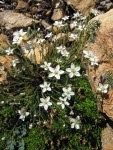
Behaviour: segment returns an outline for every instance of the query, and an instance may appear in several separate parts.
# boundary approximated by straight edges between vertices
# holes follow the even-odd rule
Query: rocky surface
[[[82,13],[86,15],[89,13],[90,9],[95,7],[96,3],[100,1],[98,0],[65,0],[65,3],[66,1],[68,5],[70,5],[75,11],[77,9],[78,10]]]
[[[89,65],[87,71],[89,79],[90,82],[94,93],[96,94],[97,93],[97,89],[99,82],[101,83],[105,81],[106,83],[105,77],[106,73],[110,72],[109,71],[113,73],[113,38],[113,23],[112,25],[113,19],[113,9],[111,10],[105,14],[100,15],[94,18],[92,21],[95,20],[99,20],[101,24],[100,25],[99,31],[97,32],[97,36],[95,42],[96,43],[89,43],[87,48],[94,52],[94,54],[98,57],[99,61],[99,65],[97,68],[93,69]],[[105,94],[102,98],[103,103],[101,111],[105,113],[109,117],[113,120],[113,89],[111,88],[110,87],[108,94]]]
[[[113,150],[113,129],[109,126],[108,126],[103,130],[102,135],[102,150]]]
[[[8,10],[7,10],[3,12],[0,12],[0,26],[5,26],[5,28],[9,30],[10,29],[18,27],[25,27],[30,26],[33,22],[34,21],[36,23],[38,23],[38,21],[31,18],[27,17],[22,14],[18,13]]]
[[[54,22],[55,21],[61,19],[63,16],[63,9],[54,9],[53,14],[51,18]]]
[[[1,62],[2,66],[0,66],[0,83],[2,83],[6,81],[7,79],[7,74],[4,70],[4,66],[5,67],[9,69],[11,67],[13,58],[12,56],[0,56],[0,64]]]
[[[101,11],[106,12],[113,8],[113,1],[111,0],[98,0],[100,1],[96,4],[95,8],[96,6],[96,10],[97,9]]]
[[[22,9],[24,9],[28,7],[28,3],[22,0],[18,0],[18,5],[16,7],[17,10]]]
[[[1,34],[0,35],[0,49],[5,49],[9,47],[10,45],[10,43],[7,35]]]
[[[91,20],[92,23],[95,20],[99,20],[101,24],[99,30],[97,31],[97,35],[94,43],[88,43],[88,50],[91,50],[97,56],[99,60],[99,64],[97,67],[93,68],[89,65],[87,67],[87,72],[90,84],[91,84],[93,91],[97,97],[97,103],[99,111],[103,112],[111,121],[113,126],[113,87],[112,82],[113,78],[113,22],[113,9],[108,12],[100,15]],[[108,127],[104,129],[102,135],[102,150],[113,150],[113,127]],[[98,94],[97,88],[99,83],[107,83],[109,84],[109,88],[108,93],[101,95],[101,98]],[[111,75],[111,78],[110,76],[108,73],[112,74]],[[109,83],[108,81],[109,79]]]

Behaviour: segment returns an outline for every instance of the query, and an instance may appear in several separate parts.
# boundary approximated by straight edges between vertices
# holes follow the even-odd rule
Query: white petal
[[[74,128],[74,123],[72,123],[71,126],[71,128]]]
[[[80,76],[80,73],[78,72],[77,71],[75,75],[77,76]]]
[[[80,116],[78,116],[75,118],[79,121],[80,120]]]
[[[75,95],[75,93],[74,92],[70,92],[70,95]]]
[[[50,102],[48,102],[48,105],[51,106],[53,104]]]
[[[46,88],[43,88],[42,92],[45,93],[47,91]]]
[[[62,70],[61,69],[59,73],[62,74],[65,72]]]
[[[54,76],[58,79],[60,79],[60,75],[56,75]]]
[[[83,53],[87,55],[89,53],[87,51],[83,50]]]
[[[103,93],[107,93],[107,90],[104,90]]]
[[[78,124],[76,124],[75,127],[76,129],[80,129],[80,125]]]
[[[51,91],[51,88],[49,86],[47,90],[50,91]]]
[[[102,88],[103,86],[100,82],[99,84],[99,88]]]
[[[18,113],[21,114],[21,111],[19,110],[18,109]]]
[[[62,89],[65,93],[67,90],[66,88],[62,88]]]
[[[42,84],[38,86],[42,87],[40,88],[43,88],[45,86]]]
[[[66,70],[67,72],[71,72],[71,68],[67,68]]]
[[[76,71],[79,71],[80,69],[80,67],[76,67]]]
[[[50,73],[48,77],[53,77],[55,75],[52,73]]]
[[[69,103],[67,102],[65,102],[65,105],[69,106]]]
[[[70,118],[70,122],[75,122],[75,119],[74,118]]]
[[[54,68],[50,67],[49,68],[50,72],[54,72]]]
[[[75,66],[72,62],[71,67],[73,70],[75,67]]]
[[[43,103],[40,103],[39,106],[42,107],[43,105]]]
[[[108,84],[105,84],[104,87],[105,88],[107,89],[108,88]]]
[[[72,73],[70,73],[69,76],[71,78],[75,75]]]
[[[29,112],[26,112],[26,116],[30,115],[29,114]]]
[[[18,118],[24,121],[25,120],[25,116],[22,115]]]
[[[44,98],[40,98],[40,101],[43,102],[46,100]]]
[[[46,99],[48,102],[50,99],[49,95]]]
[[[59,71],[60,67],[58,64],[55,69],[57,71]]]
[[[46,105],[48,104],[44,105],[44,109],[47,110],[48,109],[48,105]]]
[[[63,110],[65,107],[65,105],[63,104],[61,106]]]
[[[58,106],[59,105],[63,104],[61,102],[57,102]]]

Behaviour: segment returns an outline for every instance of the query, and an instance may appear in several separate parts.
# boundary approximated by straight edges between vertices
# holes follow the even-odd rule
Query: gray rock
[[[25,16],[23,14],[17,13],[13,11],[5,10],[4,12],[0,12],[0,26],[4,26],[7,30],[9,30],[13,28],[20,27],[25,27],[30,26],[33,22],[38,23],[40,22],[38,21],[33,19]]]

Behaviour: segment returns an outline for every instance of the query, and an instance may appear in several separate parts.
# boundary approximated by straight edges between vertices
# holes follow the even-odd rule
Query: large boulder
[[[113,9],[108,12],[104,14],[102,14],[96,17],[92,20],[90,21],[98,20],[100,23],[100,27],[98,33],[97,31],[97,36],[95,40],[95,43],[88,43],[88,45],[87,49],[91,50],[98,58],[99,60],[99,64],[97,68],[93,69],[92,70],[92,66],[89,65],[87,71],[88,77],[94,93],[97,94],[97,88],[100,82],[108,81],[110,82],[108,84],[112,84],[112,79],[113,80],[111,76],[113,76],[110,74],[113,74],[113,22]],[[111,85],[111,86],[109,89],[108,94],[103,95],[102,100],[102,112],[106,113],[107,116],[112,120],[113,120],[113,89],[112,87],[113,85]],[[111,81],[109,81],[109,75],[111,80]]]
[[[87,15],[92,7],[93,9],[94,7],[95,6],[98,1],[99,3],[99,0],[65,0],[63,1],[67,2],[68,6],[69,5],[74,9],[75,9],[79,10],[82,14]]]
[[[102,132],[102,150],[113,150],[113,129],[109,126],[107,126]]]
[[[7,35],[3,34],[0,34],[0,50],[5,49],[6,49],[10,46],[10,42]]]
[[[17,13],[13,11],[7,10],[3,11],[5,12],[0,12],[0,26],[4,26],[5,28],[9,30],[10,29],[20,27],[27,27],[31,25],[32,25],[33,22],[38,23],[39,21],[33,19],[25,16],[23,14]]]
[[[90,22],[91,23],[96,20],[98,20],[100,23],[100,27],[97,32],[96,36],[95,41],[96,42],[92,43],[91,42],[87,44],[87,50],[89,50],[93,52],[96,57],[98,57],[98,65],[97,67],[93,67],[89,64],[88,63],[86,67],[88,78],[94,93],[97,98],[97,103],[99,111],[100,111],[106,115],[106,117],[110,119],[112,124],[113,124],[113,9],[108,12],[104,14],[102,14],[92,19]],[[109,129],[107,126],[107,128],[103,130],[102,139],[102,149],[105,150],[113,150],[113,128],[109,127]],[[110,85],[109,86],[108,93],[100,94],[99,94],[97,89],[99,84],[99,83],[106,84],[106,83]]]

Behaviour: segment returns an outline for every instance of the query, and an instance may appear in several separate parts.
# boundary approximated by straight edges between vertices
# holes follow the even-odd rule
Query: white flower
[[[19,59],[16,59],[12,60],[12,66],[15,67],[16,67],[17,63],[19,63]]]
[[[18,39],[18,37],[14,37],[13,39],[13,43],[11,44],[18,44],[19,45],[23,39],[23,37],[19,37]]]
[[[67,68],[66,71],[69,72],[69,77],[71,78],[75,76],[80,76],[79,69],[80,71],[80,67],[78,66],[79,67],[75,67],[75,66],[72,62],[71,67],[72,68]]]
[[[42,92],[45,93],[47,91],[51,91],[50,83],[44,82],[44,84],[41,84],[40,87],[42,88]]]
[[[24,45],[22,47],[23,52],[26,54],[27,54],[31,51],[33,50],[33,44],[31,45],[27,43],[24,43]]]
[[[84,28],[84,26],[83,25],[79,25],[78,28],[78,30],[82,31]]]
[[[98,60],[96,56],[94,56],[90,58],[91,64],[92,65],[98,65]]]
[[[45,38],[49,38],[53,35],[51,31],[50,33],[48,33],[45,37]]]
[[[101,85],[103,84],[99,83],[99,88],[98,86],[97,90],[103,93],[107,93],[108,91],[108,84]]]
[[[76,13],[74,13],[72,18],[74,19],[81,16],[82,15],[78,12]]]
[[[58,64],[55,68],[51,68],[49,69],[51,73],[50,72],[49,77],[57,77],[55,78],[60,79],[60,75],[61,75],[65,72],[62,70],[60,70],[60,66]]]
[[[51,67],[51,63],[47,63],[45,60],[44,65],[39,66],[42,68],[44,68],[44,70],[49,70]]]
[[[65,16],[61,19],[65,21],[69,19],[69,16]]]
[[[28,32],[24,32],[22,28],[20,31],[17,31],[13,33],[14,36],[18,37],[22,37]]]
[[[13,40],[13,44],[20,44],[23,39],[24,35],[28,32],[23,32],[23,29],[19,30],[21,31],[17,31],[13,33],[14,36]]]
[[[62,88],[62,89],[64,93],[63,92],[62,96],[65,97],[70,100],[72,98],[70,97],[76,94],[72,91],[71,87],[67,87],[69,88]]]
[[[89,59],[93,57],[94,55],[92,51],[88,51],[84,50],[83,49],[84,57]]]
[[[62,56],[67,57],[69,56],[69,52],[66,50],[62,51],[64,50],[61,51]]]
[[[70,28],[72,29],[76,27],[77,25],[77,21],[72,21],[74,22],[70,23]]]
[[[63,21],[55,21],[53,25],[59,27],[63,27],[65,25],[61,22]]]
[[[98,65],[98,58],[94,55],[92,51],[85,51],[84,49],[83,54],[84,52],[84,57],[89,59],[91,63],[91,65]]]
[[[71,128],[75,128],[74,127],[77,129],[80,129],[80,122],[81,124],[80,116],[75,117],[77,118],[70,118],[70,122],[72,123],[71,126]]]
[[[56,47],[58,53],[61,53],[62,56],[68,57],[69,53],[64,46],[60,45],[62,46]]]
[[[39,39],[38,39],[37,43],[40,44],[44,42],[46,40],[41,38]]]
[[[20,114],[19,120],[20,118],[23,122],[25,119],[25,117],[29,115],[29,112],[25,112],[25,110],[23,109],[19,110],[18,109],[18,113]]]
[[[59,58],[57,58],[56,61],[57,63],[61,63],[63,61]]]
[[[76,34],[70,33],[72,34],[68,37],[75,39],[79,38],[78,37],[78,35]]]
[[[72,109],[69,114],[72,115],[74,115],[74,113]]]
[[[69,102],[67,102],[67,98],[65,97],[66,98],[59,97],[60,102],[57,102],[58,105],[62,105],[61,106],[63,110],[65,108],[65,104],[67,106],[69,106]]]
[[[47,110],[50,105],[51,107],[52,103],[50,101],[50,97],[49,96],[46,98],[40,98],[41,103],[39,105],[40,107],[44,107],[45,110]]]
[[[58,53],[60,53],[65,50],[67,49],[65,47],[61,45],[62,46],[56,47]]]
[[[5,50],[6,54],[9,55],[13,54],[14,50],[15,49],[7,48],[9,49]]]

